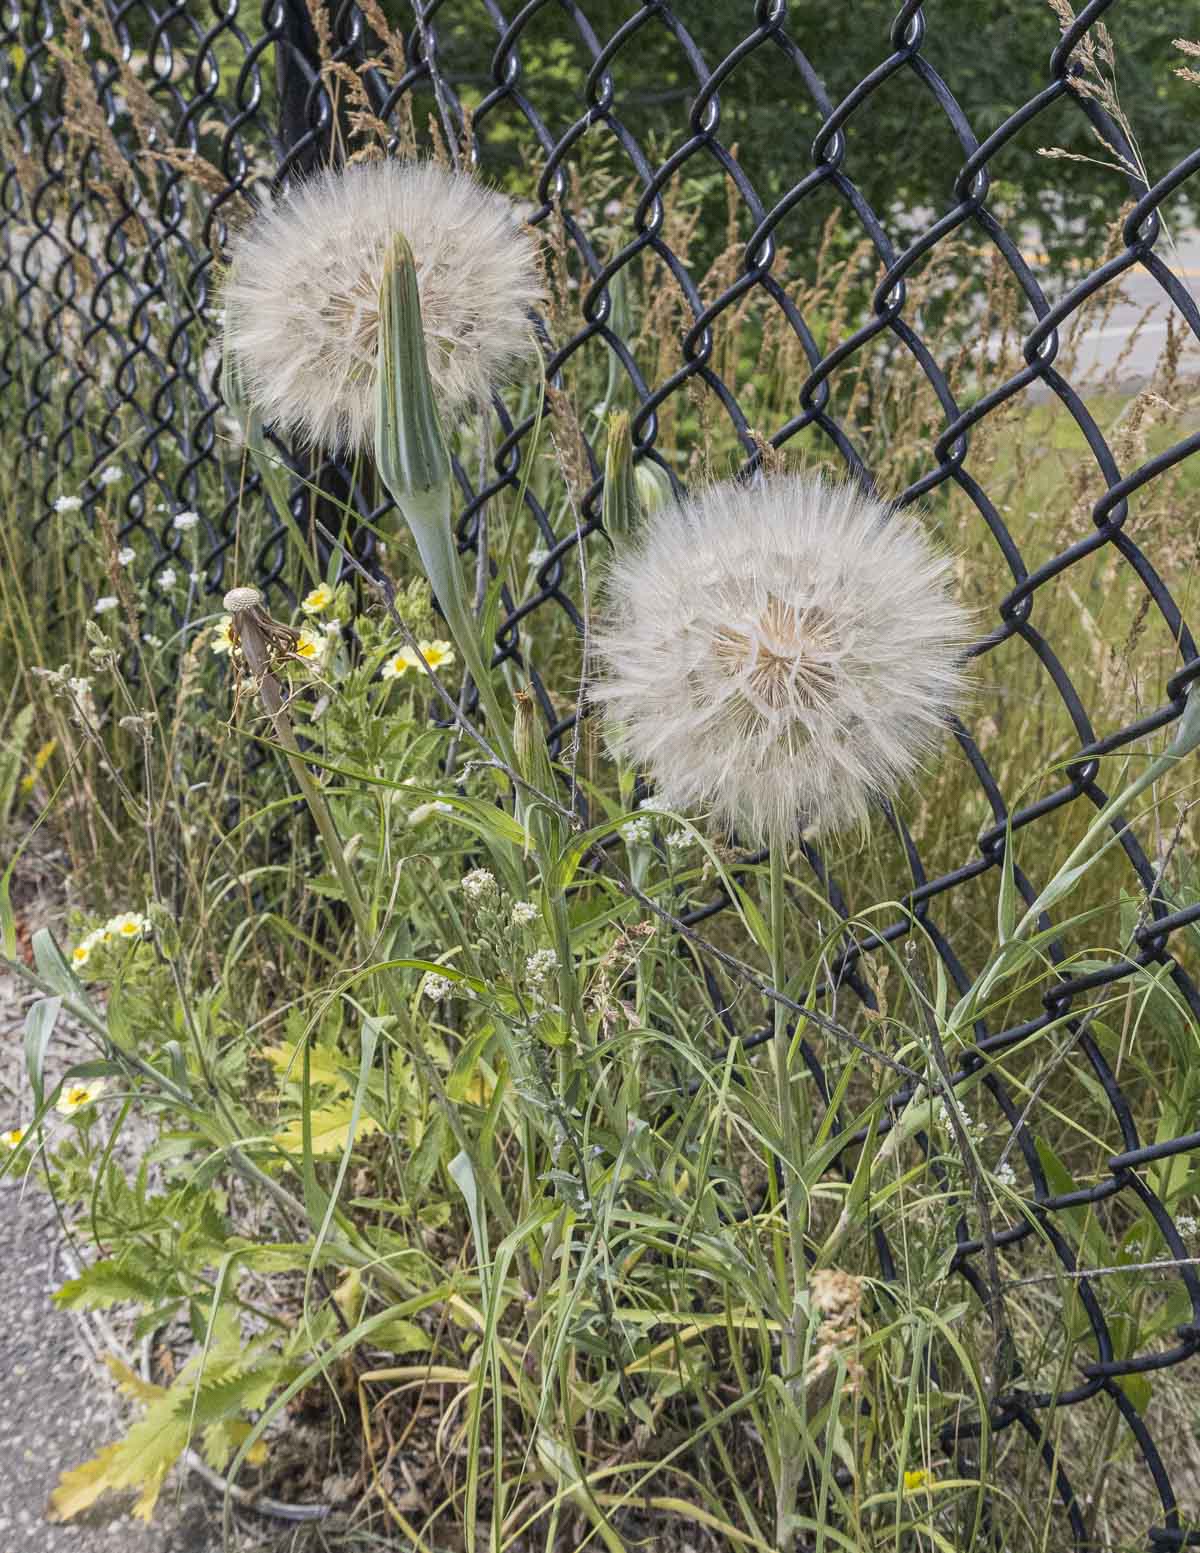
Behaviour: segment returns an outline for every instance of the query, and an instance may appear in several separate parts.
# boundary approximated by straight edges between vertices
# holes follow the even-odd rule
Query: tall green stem
[[[803,1300],[806,1283],[804,1244],[807,1216],[803,1184],[804,1121],[798,1112],[790,1076],[791,1033],[788,1024],[788,1009],[780,1000],[774,1000],[772,1055],[779,1114],[783,1203],[788,1244],[789,1283],[780,1288],[782,1319],[781,1359],[791,1406],[798,1414],[803,1405],[802,1355],[807,1320]],[[801,1441],[795,1417],[785,1404],[777,1443],[779,1463],[776,1485],[776,1537],[781,1548],[790,1547],[793,1537],[791,1526],[799,1480]],[[785,850],[780,840],[773,840],[769,852],[769,915],[771,978],[775,992],[783,993],[787,984]]]

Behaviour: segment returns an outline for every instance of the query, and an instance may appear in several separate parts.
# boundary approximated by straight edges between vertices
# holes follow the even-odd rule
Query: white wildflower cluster
[[[671,852],[680,852],[688,848],[694,840],[692,833],[682,827],[669,832],[665,839],[667,847]]]
[[[628,846],[648,846],[652,844],[653,832],[653,822],[651,818],[644,816],[639,816],[623,823],[619,828],[619,833]]]
[[[118,564],[123,567],[127,567],[133,562],[136,557],[136,551],[131,547],[126,546],[118,550],[117,555]]]
[[[159,588],[166,593],[170,591],[176,586],[177,576],[174,567],[167,565],[159,575],[157,581]]]
[[[102,615],[117,610],[120,602],[118,596],[106,595],[96,599],[93,608],[93,614]]]
[[[525,973],[531,987],[540,990],[551,976],[557,971],[559,963],[556,951],[551,948],[543,948],[536,951],[527,957],[525,963]]]
[[[936,1102],[933,1108],[933,1124],[952,1134],[953,1134],[952,1120],[945,1098],[941,1097]],[[954,1103],[959,1125],[970,1135],[979,1135],[981,1130],[964,1104],[956,1099]]]
[[[1185,1240],[1195,1238],[1200,1230],[1200,1224],[1194,1215],[1186,1214],[1180,1214],[1175,1217],[1175,1225],[1178,1232]]]
[[[464,894],[470,903],[477,904],[498,894],[498,888],[495,878],[489,870],[480,868],[472,871],[463,877],[461,883]]]
[[[53,509],[56,514],[63,515],[79,511],[83,506],[82,498],[75,496],[60,496],[53,502]]]
[[[513,903],[511,910],[511,920],[513,925],[519,928],[529,926],[539,919],[541,913],[537,905],[527,900],[520,900]]]
[[[224,292],[227,344],[239,363],[249,400],[264,420],[308,445],[355,450],[373,446],[380,291],[385,265],[398,235],[405,236],[414,257],[430,376],[440,411],[451,418],[486,400],[495,385],[534,350],[528,316],[543,294],[534,246],[510,200],[467,175],[448,172],[433,162],[386,160],[350,164],[295,184],[272,206],[265,206],[234,239]]]
[[[104,468],[97,477],[100,485],[104,487],[110,487],[122,479],[121,469],[115,465],[109,465]]]
[[[124,912],[113,916],[102,926],[95,929],[76,944],[71,953],[72,964],[78,969],[86,966],[98,951],[115,943],[140,941],[150,933],[149,920],[138,912]]]
[[[196,527],[200,520],[200,516],[196,511],[186,510],[175,514],[172,520],[172,526],[176,531],[186,532]]]
[[[992,1177],[997,1184],[1011,1189],[1016,1187],[1016,1175],[1013,1166],[1009,1160],[1005,1159],[998,1163],[992,1172]]]
[[[444,1000],[453,991],[453,983],[446,977],[437,973],[427,972],[422,980],[421,991],[423,996],[436,1003]]]
[[[615,554],[607,573],[607,599],[594,641],[601,675],[591,694],[605,711],[607,738],[615,754],[648,774],[665,808],[707,812],[726,830],[757,841],[785,838],[799,826],[822,833],[865,821],[872,794],[893,792],[937,746],[965,687],[961,656],[971,633],[968,616],[950,596],[951,563],[936,551],[917,520],[864,495],[857,487],[809,475],[785,475],[752,487],[731,483],[711,486],[683,504],[667,503],[647,518],[637,538]]]

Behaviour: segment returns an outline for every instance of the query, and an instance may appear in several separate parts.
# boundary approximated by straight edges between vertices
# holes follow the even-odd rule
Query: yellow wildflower
[[[440,667],[452,664],[456,658],[452,644],[443,640],[424,640],[419,643],[419,650],[408,646],[403,648],[382,666],[382,678],[391,679],[402,677],[409,669],[420,671],[423,667],[422,658],[429,668],[436,671]]]
[[[442,640],[420,642],[420,652],[431,670],[435,670],[445,665],[451,665],[454,661],[454,649],[449,642]]]
[[[301,602],[301,608],[305,613],[316,614],[325,610],[333,600],[334,596],[333,590],[327,585],[322,583],[308,593]]]
[[[56,1102],[56,1110],[61,1114],[69,1116],[90,1105],[103,1093],[106,1086],[102,1079],[95,1079],[87,1082],[70,1083],[64,1086]]]
[[[419,669],[420,664],[414,649],[405,647],[385,662],[380,673],[384,679],[396,679],[402,677],[410,668]]]
[[[324,648],[325,638],[305,625],[300,632],[294,651],[295,655],[303,660],[308,661],[319,659]]]
[[[214,654],[225,655],[231,653],[235,645],[231,632],[233,620],[231,615],[225,614],[216,626],[211,644],[211,649]]]
[[[26,1129],[16,1127],[0,1132],[0,1141],[9,1151],[14,1151],[20,1146],[26,1135]]]
[[[934,1474],[924,1469],[905,1470],[903,1477],[903,1487],[905,1493],[912,1493],[924,1488],[934,1481]]]

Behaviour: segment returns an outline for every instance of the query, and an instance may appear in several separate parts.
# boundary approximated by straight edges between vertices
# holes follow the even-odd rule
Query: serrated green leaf
[[[80,1276],[64,1283],[53,1295],[53,1303],[64,1309],[104,1309],[123,1301],[143,1303],[158,1300],[163,1292],[159,1281],[109,1257],[97,1262],[84,1270]]]

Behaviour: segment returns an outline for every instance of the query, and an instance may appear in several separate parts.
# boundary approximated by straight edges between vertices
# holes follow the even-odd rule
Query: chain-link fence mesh
[[[985,803],[986,822],[971,852],[930,867],[912,828],[887,814],[913,888],[872,937],[848,932],[820,993],[830,1003],[844,987],[878,1008],[872,952],[921,928],[937,947],[950,987],[966,990],[979,947],[956,937],[956,900],[997,879],[1009,830],[1058,837],[1064,813],[1076,827],[1104,803],[1100,756],[1134,750],[1177,717],[1200,661],[1168,579],[1194,560],[1182,463],[1200,447],[1185,417],[1143,425],[1195,368],[1200,316],[1165,215],[1187,226],[1181,198],[1200,170],[1200,148],[1151,175],[1115,88],[1120,0],[1037,16],[1048,47],[999,104],[960,103],[955,85],[978,41],[910,0],[886,23],[873,5],[835,25],[798,0],[603,4],[562,0],[308,1],[9,0],[0,32],[6,168],[0,188],[0,266],[9,331],[0,360],[4,452],[24,482],[19,522],[42,534],[62,494],[61,469],[88,461],[84,508],[109,500],[102,471],[122,459],[118,531],[161,571],[183,562],[176,512],[201,512],[201,569],[210,592],[237,580],[284,588],[285,534],[272,519],[248,553],[237,526],[244,474],[217,391],[213,269],[252,184],[278,184],[364,143],[473,161],[529,202],[529,221],[547,232],[556,303],[547,331],[550,431],[577,498],[565,528],[530,486],[524,501],[540,536],[533,587],[511,606],[497,638],[500,655],[519,654],[523,618],[549,608],[581,624],[571,556],[600,520],[602,414],[577,412],[563,386],[573,371],[594,385],[592,404],[632,407],[635,448],[680,483],[709,471],[678,449],[700,443],[751,470],[794,448],[829,456],[906,504],[952,498],[991,558],[978,663],[997,662],[996,686],[1025,663],[1057,732],[1061,785],[1028,800],[988,706],[955,736]],[[1069,1273],[1083,1362],[1050,1386],[1021,1373],[996,1406],[996,1428],[1024,1430],[1043,1463],[1061,1545],[1100,1546],[1049,1415],[1071,1406],[1118,1452],[1122,1440],[1160,1505],[1151,1546],[1200,1545],[1180,1508],[1174,1437],[1196,1423],[1158,1413],[1138,1379],[1187,1362],[1200,1350],[1200,1278],[1184,1213],[1200,1120],[1142,1136],[1121,1077],[1131,1019],[1200,1020],[1200,998],[1180,962],[1200,906],[1167,886],[1172,837],[1154,855],[1126,830],[1127,951],[1061,977],[1033,1015],[1002,1029],[982,1025],[962,1071],[1012,1131],[1008,1157],[1028,1207],[998,1231],[998,1247],[1026,1245],[1028,1274]],[[1037,1032],[1052,1032],[1110,1120],[1091,1185],[1079,1187],[1037,1143],[1033,1097],[991,1066]],[[1178,1264],[1154,1286],[1172,1317],[1153,1343],[1129,1343],[1129,1313],[1114,1306],[1079,1214],[1117,1197],[1158,1234],[1142,1253]],[[1095,589],[1134,589],[1123,660],[1155,633],[1172,667],[1121,716],[1126,700],[1055,651],[1063,615],[1095,624]],[[1075,525],[1006,522],[1014,503],[1046,478],[987,434],[1016,417],[1052,416],[1076,447]],[[464,544],[487,501],[517,489],[534,407],[497,402],[492,441],[459,476]],[[1044,231],[1011,198],[1015,158],[1066,146],[1041,167]],[[739,350],[749,329],[781,350],[783,392],[770,400]],[[366,517],[383,517],[351,470],[292,466]],[[888,379],[928,407],[900,457],[888,429]],[[1107,420],[1079,379],[1105,350],[1128,410]],[[1117,1051],[1098,1031],[1093,1003],[1116,983],[1131,990]],[[951,1266],[984,1298],[984,1247],[962,1219]],[[849,916],[863,898],[810,847],[805,852],[834,912]],[[628,313],[633,277],[671,305],[634,329]],[[1135,278],[1159,318],[1132,323],[1121,286]],[[709,983],[731,1038],[759,1039],[735,1023],[716,967]],[[573,709],[537,686],[554,733],[570,729]],[[1100,162],[1109,168],[1091,203],[1070,204]],[[1123,644],[1097,628],[1093,652],[1116,659]],[[1156,365],[1139,372],[1138,350],[1158,330]],[[881,1274],[894,1277],[893,1251],[879,1238]],[[1151,524],[1142,520],[1155,491],[1170,492]],[[307,522],[309,498],[296,482],[294,516]],[[861,80],[846,79],[845,60],[868,57]],[[703,922],[728,903],[719,896],[688,920]],[[978,27],[1018,25],[1010,7]],[[1051,228],[1069,236],[1051,264]],[[1027,904],[1039,884],[1016,871]]]

